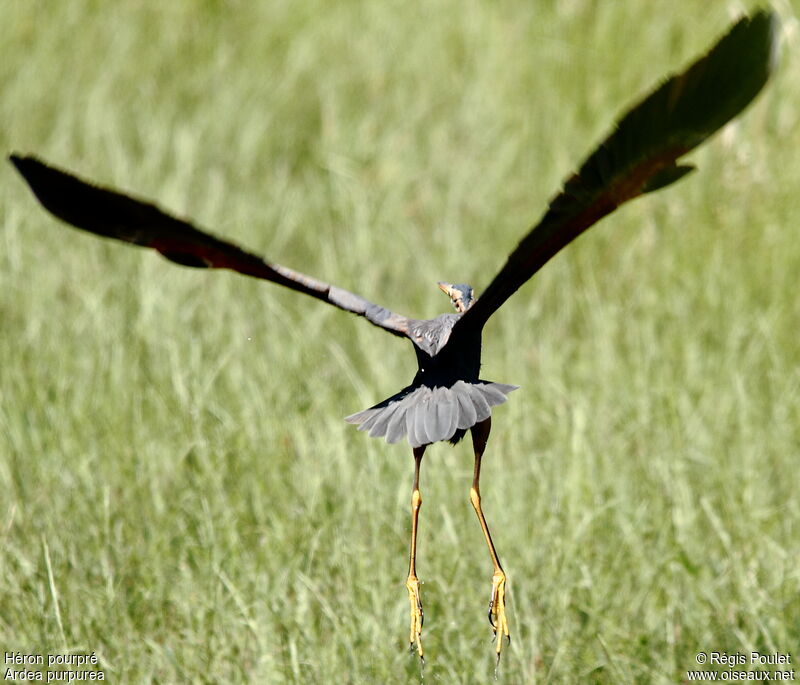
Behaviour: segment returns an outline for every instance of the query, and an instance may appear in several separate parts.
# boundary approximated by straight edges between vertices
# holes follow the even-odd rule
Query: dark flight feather
[[[30,156],[24,157],[14,154],[9,157],[43,206],[58,218],[75,227],[98,235],[157,250],[166,258],[181,265],[198,268],[226,268],[249,276],[274,282],[324,301],[346,311],[363,316],[373,324],[399,336],[408,337],[409,319],[385,309],[359,296],[278,264],[271,263],[230,243],[198,229],[188,222],[170,215],[153,204],[88,182]]]
[[[509,256],[506,263],[479,298],[455,326],[448,344],[457,344],[465,331],[481,329],[492,314],[554,255],[592,225],[624,203],[642,194],[662,188],[678,180],[693,170],[692,166],[675,164],[677,160],[704,141],[748,106],[767,82],[776,62],[778,20],[774,12],[760,11],[739,21],[706,54],[681,73],[671,77],[624,116],[612,132],[585,161],[577,173],[567,180],[563,190],[551,202],[545,215]]]

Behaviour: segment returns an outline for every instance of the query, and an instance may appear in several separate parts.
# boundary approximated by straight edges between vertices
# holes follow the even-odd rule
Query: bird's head
[[[438,285],[441,290],[449,296],[454,307],[459,313],[463,313],[469,309],[474,302],[473,291],[472,287],[466,284],[452,284],[439,281]]]

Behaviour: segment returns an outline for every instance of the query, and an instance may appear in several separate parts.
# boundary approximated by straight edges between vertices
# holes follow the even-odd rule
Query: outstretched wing
[[[450,341],[457,341],[462,335],[480,330],[491,315],[553,256],[592,225],[627,201],[645,193],[665,187],[692,171],[694,167],[675,163],[678,159],[697,146],[743,110],[764,86],[774,66],[777,44],[777,17],[769,11],[760,11],[737,22],[711,50],[682,73],[670,78],[623,117],[611,135],[589,156],[575,175],[568,179],[562,192],[553,199],[545,215],[510,255],[505,265],[480,297],[455,326]]]
[[[25,179],[43,206],[58,218],[78,228],[103,236],[154,249],[168,259],[181,265],[200,268],[226,268],[250,276],[274,282],[329,303],[343,310],[363,316],[373,324],[399,336],[408,336],[409,319],[370,302],[359,296],[274,263],[270,263],[230,243],[203,232],[187,222],[167,214],[156,206],[115,191],[88,183],[66,172],[48,165],[33,157],[11,155],[10,159]]]

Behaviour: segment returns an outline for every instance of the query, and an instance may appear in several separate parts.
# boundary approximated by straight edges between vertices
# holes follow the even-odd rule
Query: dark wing
[[[682,73],[670,78],[623,117],[613,132],[587,159],[576,174],[567,180],[561,193],[553,199],[543,218],[520,243],[486,290],[455,326],[450,341],[458,340],[461,335],[481,329],[490,316],[554,255],[592,225],[625,202],[645,193],[667,186],[692,171],[694,167],[676,164],[678,159],[701,143],[744,109],[764,86],[774,66],[777,44],[778,20],[772,12],[762,11],[737,22],[711,50]]]
[[[154,205],[112,190],[93,185],[31,157],[11,155],[10,159],[25,179],[43,206],[58,218],[78,228],[100,235],[156,250],[169,260],[185,266],[204,268],[226,268],[250,276],[271,281],[322,300],[344,310],[363,316],[375,325],[399,336],[408,336],[409,318],[391,312],[356,295],[277,264],[269,263],[229,242],[224,241],[197,229],[187,222],[167,214]]]

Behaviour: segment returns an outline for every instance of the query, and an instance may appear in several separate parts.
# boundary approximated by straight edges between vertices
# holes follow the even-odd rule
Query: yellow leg
[[[412,523],[409,571],[406,583],[410,604],[410,648],[413,653],[415,647],[419,656],[424,662],[424,653],[421,638],[424,617],[419,588],[419,580],[416,574],[416,550],[419,510],[421,506],[422,500],[419,488],[419,478],[421,461],[425,450],[425,446],[414,448],[415,470],[411,504],[412,514]]]
[[[480,485],[479,487],[481,461],[491,427],[491,418],[471,428],[475,459],[473,483],[470,492],[470,499],[477,515],[486,540],[494,567],[491,596],[489,608],[489,618],[496,640],[496,654],[499,662],[504,637],[510,643],[510,636],[506,611],[505,596],[506,578],[493,543],[492,538],[481,507]]]

